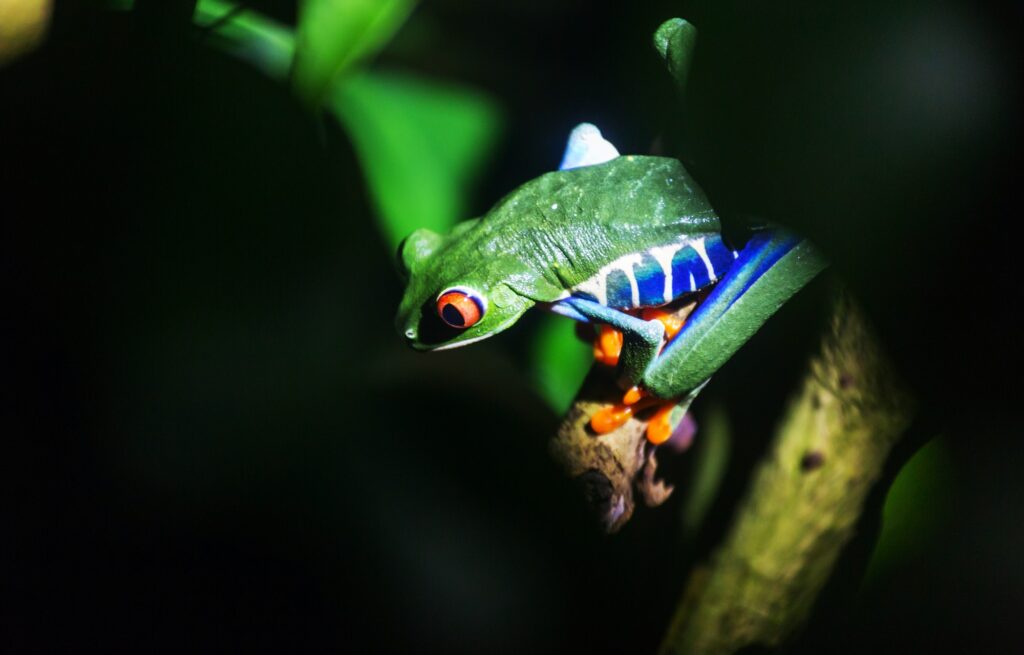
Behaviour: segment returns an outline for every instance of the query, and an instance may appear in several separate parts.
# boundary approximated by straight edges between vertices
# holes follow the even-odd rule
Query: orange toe
[[[649,442],[656,445],[662,444],[670,438],[672,433],[672,427],[670,421],[671,413],[676,403],[664,403],[655,413],[649,421],[646,431],[646,435]]]
[[[591,428],[598,434],[606,434],[617,429],[626,423],[632,415],[634,409],[630,406],[622,405],[612,405],[601,409],[593,415],[590,421]]]
[[[603,324],[598,327],[598,334],[594,344],[594,352],[595,360],[603,364],[611,366],[617,365],[623,344],[623,336],[621,332],[606,324]]]
[[[633,386],[623,395],[623,404],[632,405],[636,403],[646,396],[647,392],[638,386]]]
[[[642,320],[657,320],[662,323],[665,329],[665,336],[667,340],[671,340],[683,327],[685,320],[673,313],[669,312],[662,308],[658,307],[644,308],[641,314]]]

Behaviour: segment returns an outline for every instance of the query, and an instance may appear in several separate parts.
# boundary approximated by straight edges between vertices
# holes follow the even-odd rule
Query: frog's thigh
[[[742,346],[771,316],[775,311],[824,267],[826,263],[807,242],[781,230],[771,229],[756,233],[742,250],[732,267],[691,315],[678,335],[666,346],[658,359],[644,375],[645,387],[655,395],[669,397],[683,393],[702,384]]]
[[[684,370],[684,365],[691,355],[700,356],[700,354],[688,349],[678,349],[668,350],[654,359],[646,369],[642,379],[644,387],[655,396],[665,398],[671,398],[692,390],[692,376],[679,374]]]

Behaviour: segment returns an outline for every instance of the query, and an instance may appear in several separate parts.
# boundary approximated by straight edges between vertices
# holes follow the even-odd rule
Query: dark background
[[[5,288],[2,347],[4,480],[2,649],[25,653],[96,646],[168,650],[391,650],[463,652],[652,652],[661,636],[690,566],[717,542],[827,315],[828,298],[841,279],[861,300],[921,406],[913,433],[894,456],[887,482],[920,444],[938,435],[948,467],[909,504],[935,518],[871,584],[862,585],[885,485],[795,651],[982,651],[1021,645],[1024,592],[1020,406],[1016,223],[1020,212],[1020,7],[961,2],[857,3],[645,2],[601,6],[581,1],[423,2],[376,63],[473,86],[498,99],[509,123],[471,204],[478,214],[512,187],[552,167],[571,126],[593,120],[625,152],[660,150],[680,155],[727,221],[752,213],[786,223],[817,241],[835,265],[754,338],[704,393],[728,407],[734,430],[734,456],[718,499],[697,541],[680,541],[680,494],[660,510],[641,509],[622,534],[605,538],[547,455],[545,440],[559,420],[528,382],[523,364],[536,319],[468,350],[427,357],[406,351],[390,325],[402,289],[376,227],[359,164],[342,129],[309,116],[280,85],[195,39],[190,24],[59,6],[45,46],[0,72],[0,269]],[[647,38],[662,19],[683,15],[701,30],[684,115]],[[250,3],[286,23],[295,19],[293,2]],[[668,465],[666,476],[689,476],[686,457]]]

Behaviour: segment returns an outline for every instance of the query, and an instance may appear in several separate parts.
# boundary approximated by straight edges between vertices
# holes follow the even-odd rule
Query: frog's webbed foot
[[[594,347],[593,351],[595,360],[599,363],[609,366],[617,366],[623,345],[624,340],[622,332],[606,324],[599,324],[597,327],[597,333],[594,340]]]
[[[665,400],[652,397],[640,385],[634,385],[625,392],[621,402],[601,409],[591,417],[590,427],[598,434],[606,434],[621,427],[633,416],[648,409],[656,407],[647,422],[646,437],[650,443],[657,445],[667,442],[682,419],[678,414],[673,422],[673,410],[678,403],[674,400]],[[617,366],[624,341],[622,332],[606,324],[599,324],[594,343],[594,355],[597,362],[610,366]],[[663,348],[680,331],[685,323],[685,317],[692,308],[674,312],[661,308],[644,308],[638,317],[645,321],[658,321],[664,328]]]
[[[633,403],[618,403],[601,408],[591,417],[590,424],[592,430],[598,434],[607,434],[621,427],[633,417],[653,408],[653,413],[647,418],[646,437],[651,444],[658,445],[668,442],[684,419],[685,411],[681,414],[673,412],[679,403],[677,400],[665,400],[647,396]]]

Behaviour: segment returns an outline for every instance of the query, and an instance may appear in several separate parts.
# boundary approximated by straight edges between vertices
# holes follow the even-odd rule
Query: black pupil
[[[458,327],[463,326],[465,322],[464,318],[460,311],[453,305],[449,303],[444,306],[442,310],[442,318],[449,324]]]

